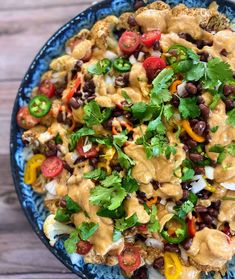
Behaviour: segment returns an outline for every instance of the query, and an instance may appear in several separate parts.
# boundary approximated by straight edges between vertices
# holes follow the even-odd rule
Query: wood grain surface
[[[78,278],[76,275],[72,274],[50,253],[33,232],[22,211],[16,196],[10,172],[9,147],[9,137],[10,117],[13,104],[20,82],[32,60],[38,51],[50,36],[60,27],[87,7],[91,5],[92,0],[20,0],[1,0],[0,15],[0,279],[73,279]]]

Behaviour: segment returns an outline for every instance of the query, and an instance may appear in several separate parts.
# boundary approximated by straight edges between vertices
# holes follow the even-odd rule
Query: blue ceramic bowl
[[[31,190],[30,186],[24,184],[23,179],[24,161],[22,155],[23,144],[21,138],[22,132],[16,124],[16,114],[19,108],[27,104],[32,90],[38,83],[42,74],[46,71],[51,60],[64,52],[64,45],[66,41],[80,30],[84,28],[90,29],[96,21],[111,14],[118,16],[124,12],[133,10],[133,4],[134,0],[105,0],[89,8],[70,21],[55,33],[42,48],[35,58],[25,76],[19,89],[15,102],[12,114],[11,127],[10,149],[11,153],[11,169],[17,194],[25,214],[37,235],[51,252],[68,268],[82,278],[97,279],[119,279],[124,278],[121,274],[119,267],[111,267],[89,264],[85,264],[81,256],[72,255],[72,258],[67,255],[64,249],[62,240],[58,240],[54,248],[50,246],[47,239],[44,234],[42,228],[47,212],[44,206],[42,197]],[[213,1],[209,0],[166,0],[167,4],[174,5],[179,3],[183,3],[190,7],[206,7]],[[235,4],[229,1],[223,0],[218,0],[221,12],[225,13],[231,19],[235,19]],[[235,259],[229,264],[229,268],[225,278],[230,279],[235,278]],[[207,278],[212,278],[212,274],[204,277]],[[149,3],[155,1],[148,1]]]

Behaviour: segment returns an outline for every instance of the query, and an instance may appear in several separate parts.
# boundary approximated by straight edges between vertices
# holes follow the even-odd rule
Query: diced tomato
[[[145,33],[141,36],[141,40],[144,45],[148,48],[152,47],[155,42],[155,41],[159,41],[161,38],[161,32],[159,31],[150,31],[146,33]]]
[[[140,45],[140,36],[138,33],[129,31],[127,31],[123,33],[119,40],[119,46],[121,50],[124,54],[131,54],[135,52],[138,48]]]
[[[137,228],[138,230],[143,232],[147,230],[147,225],[146,224],[144,225],[137,226]]]
[[[77,253],[81,255],[85,255],[91,250],[93,246],[90,242],[81,240],[77,243]]]
[[[163,59],[158,57],[150,56],[143,62],[143,67],[145,68],[147,76],[151,81],[156,77],[159,72],[165,68],[166,68],[166,63]]]
[[[55,92],[56,89],[54,84],[49,80],[44,80],[40,83],[39,88],[39,92],[47,96],[48,98],[52,98],[54,96]]]
[[[141,263],[141,258],[140,253],[138,248],[131,245],[127,245],[118,257],[119,264],[122,269],[127,272],[132,272],[139,268],[139,267]]]
[[[87,152],[84,152],[84,138],[82,138],[78,141],[76,149],[78,153],[79,153],[81,157],[88,158],[93,158],[97,156],[98,152],[97,148],[93,145],[92,146]]]
[[[194,237],[196,233],[196,227],[195,218],[193,217],[192,219],[188,219],[187,221],[188,225],[188,232],[191,237]]]
[[[37,125],[40,121],[40,119],[33,117],[29,112],[28,107],[21,107],[18,112],[16,118],[17,119],[17,123],[20,127],[24,129],[28,129],[32,128]]]
[[[48,178],[53,178],[57,176],[62,172],[63,168],[63,161],[59,158],[57,156],[53,156],[48,158],[42,163],[41,167],[41,171],[44,176]]]

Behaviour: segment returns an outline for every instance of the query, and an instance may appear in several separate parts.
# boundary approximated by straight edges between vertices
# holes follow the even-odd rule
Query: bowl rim
[[[27,69],[25,74],[23,77],[14,100],[13,106],[11,114],[10,127],[10,141],[9,145],[10,153],[10,163],[11,173],[13,180],[14,186],[20,205],[20,206],[24,213],[26,217],[28,222],[33,229],[33,231],[41,241],[48,249],[68,270],[77,275],[81,279],[88,279],[88,277],[80,271],[73,268],[73,264],[66,261],[60,256],[55,248],[49,244],[48,240],[42,231],[38,227],[38,226],[34,221],[30,213],[27,209],[28,208],[23,206],[23,198],[22,198],[19,186],[19,182],[17,178],[17,174],[14,170],[18,168],[16,164],[15,157],[15,151],[18,144],[14,144],[15,140],[15,130],[16,114],[18,110],[18,98],[22,88],[27,84],[27,76],[34,64],[46,48],[49,42],[57,37],[61,31],[65,29],[67,25],[74,21],[80,15],[82,15],[94,10],[101,9],[105,4],[109,4],[114,0],[103,0],[99,2],[91,5],[87,8],[78,13],[77,15],[70,19],[53,33],[42,46],[38,51]],[[223,5],[226,5],[226,2],[231,4],[235,6],[235,0],[225,0]]]

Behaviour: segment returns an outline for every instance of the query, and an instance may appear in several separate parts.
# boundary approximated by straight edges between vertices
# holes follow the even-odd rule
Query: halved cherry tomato
[[[139,268],[139,267],[141,263],[141,258],[140,253],[138,248],[131,245],[127,245],[129,246],[126,246],[118,257],[119,264],[122,269],[127,272],[132,272]]]
[[[63,161],[59,158],[55,156],[53,156],[48,158],[42,163],[41,167],[41,171],[44,176],[48,178],[53,178],[57,176],[62,172],[63,168]]]
[[[141,36],[141,40],[144,45],[148,48],[152,47],[155,42],[155,41],[159,41],[161,38],[161,32],[156,30],[157,31],[150,31],[146,33],[145,33]]]
[[[91,149],[86,152],[84,152],[84,138],[82,138],[78,141],[76,149],[78,153],[79,153],[81,157],[88,158],[93,158],[97,156],[98,152],[98,151],[95,146],[92,145]]]
[[[93,246],[90,242],[81,240],[77,243],[77,253],[81,255],[85,255],[91,250]]]
[[[163,59],[158,57],[150,56],[143,62],[143,67],[145,68],[147,76],[150,80],[152,80],[156,77],[159,72],[165,68],[166,68],[166,63]]]
[[[121,50],[124,54],[131,54],[135,52],[138,48],[140,44],[140,36],[138,33],[129,31],[127,31],[123,33],[119,40],[119,46]]]
[[[196,233],[196,227],[195,218],[193,217],[192,219],[188,219],[187,221],[188,227],[188,232],[191,237],[194,237]]]
[[[54,84],[49,80],[44,80],[40,83],[39,88],[39,92],[43,94],[49,98],[52,98],[54,96],[55,92],[56,89]]]
[[[40,121],[40,119],[38,119],[32,116],[29,111],[28,107],[21,107],[18,112],[16,118],[17,119],[17,123],[20,127],[24,129],[28,129],[32,128],[37,125]]]
[[[145,224],[143,225],[137,226],[137,229],[142,232],[146,231],[147,229],[147,225]]]

